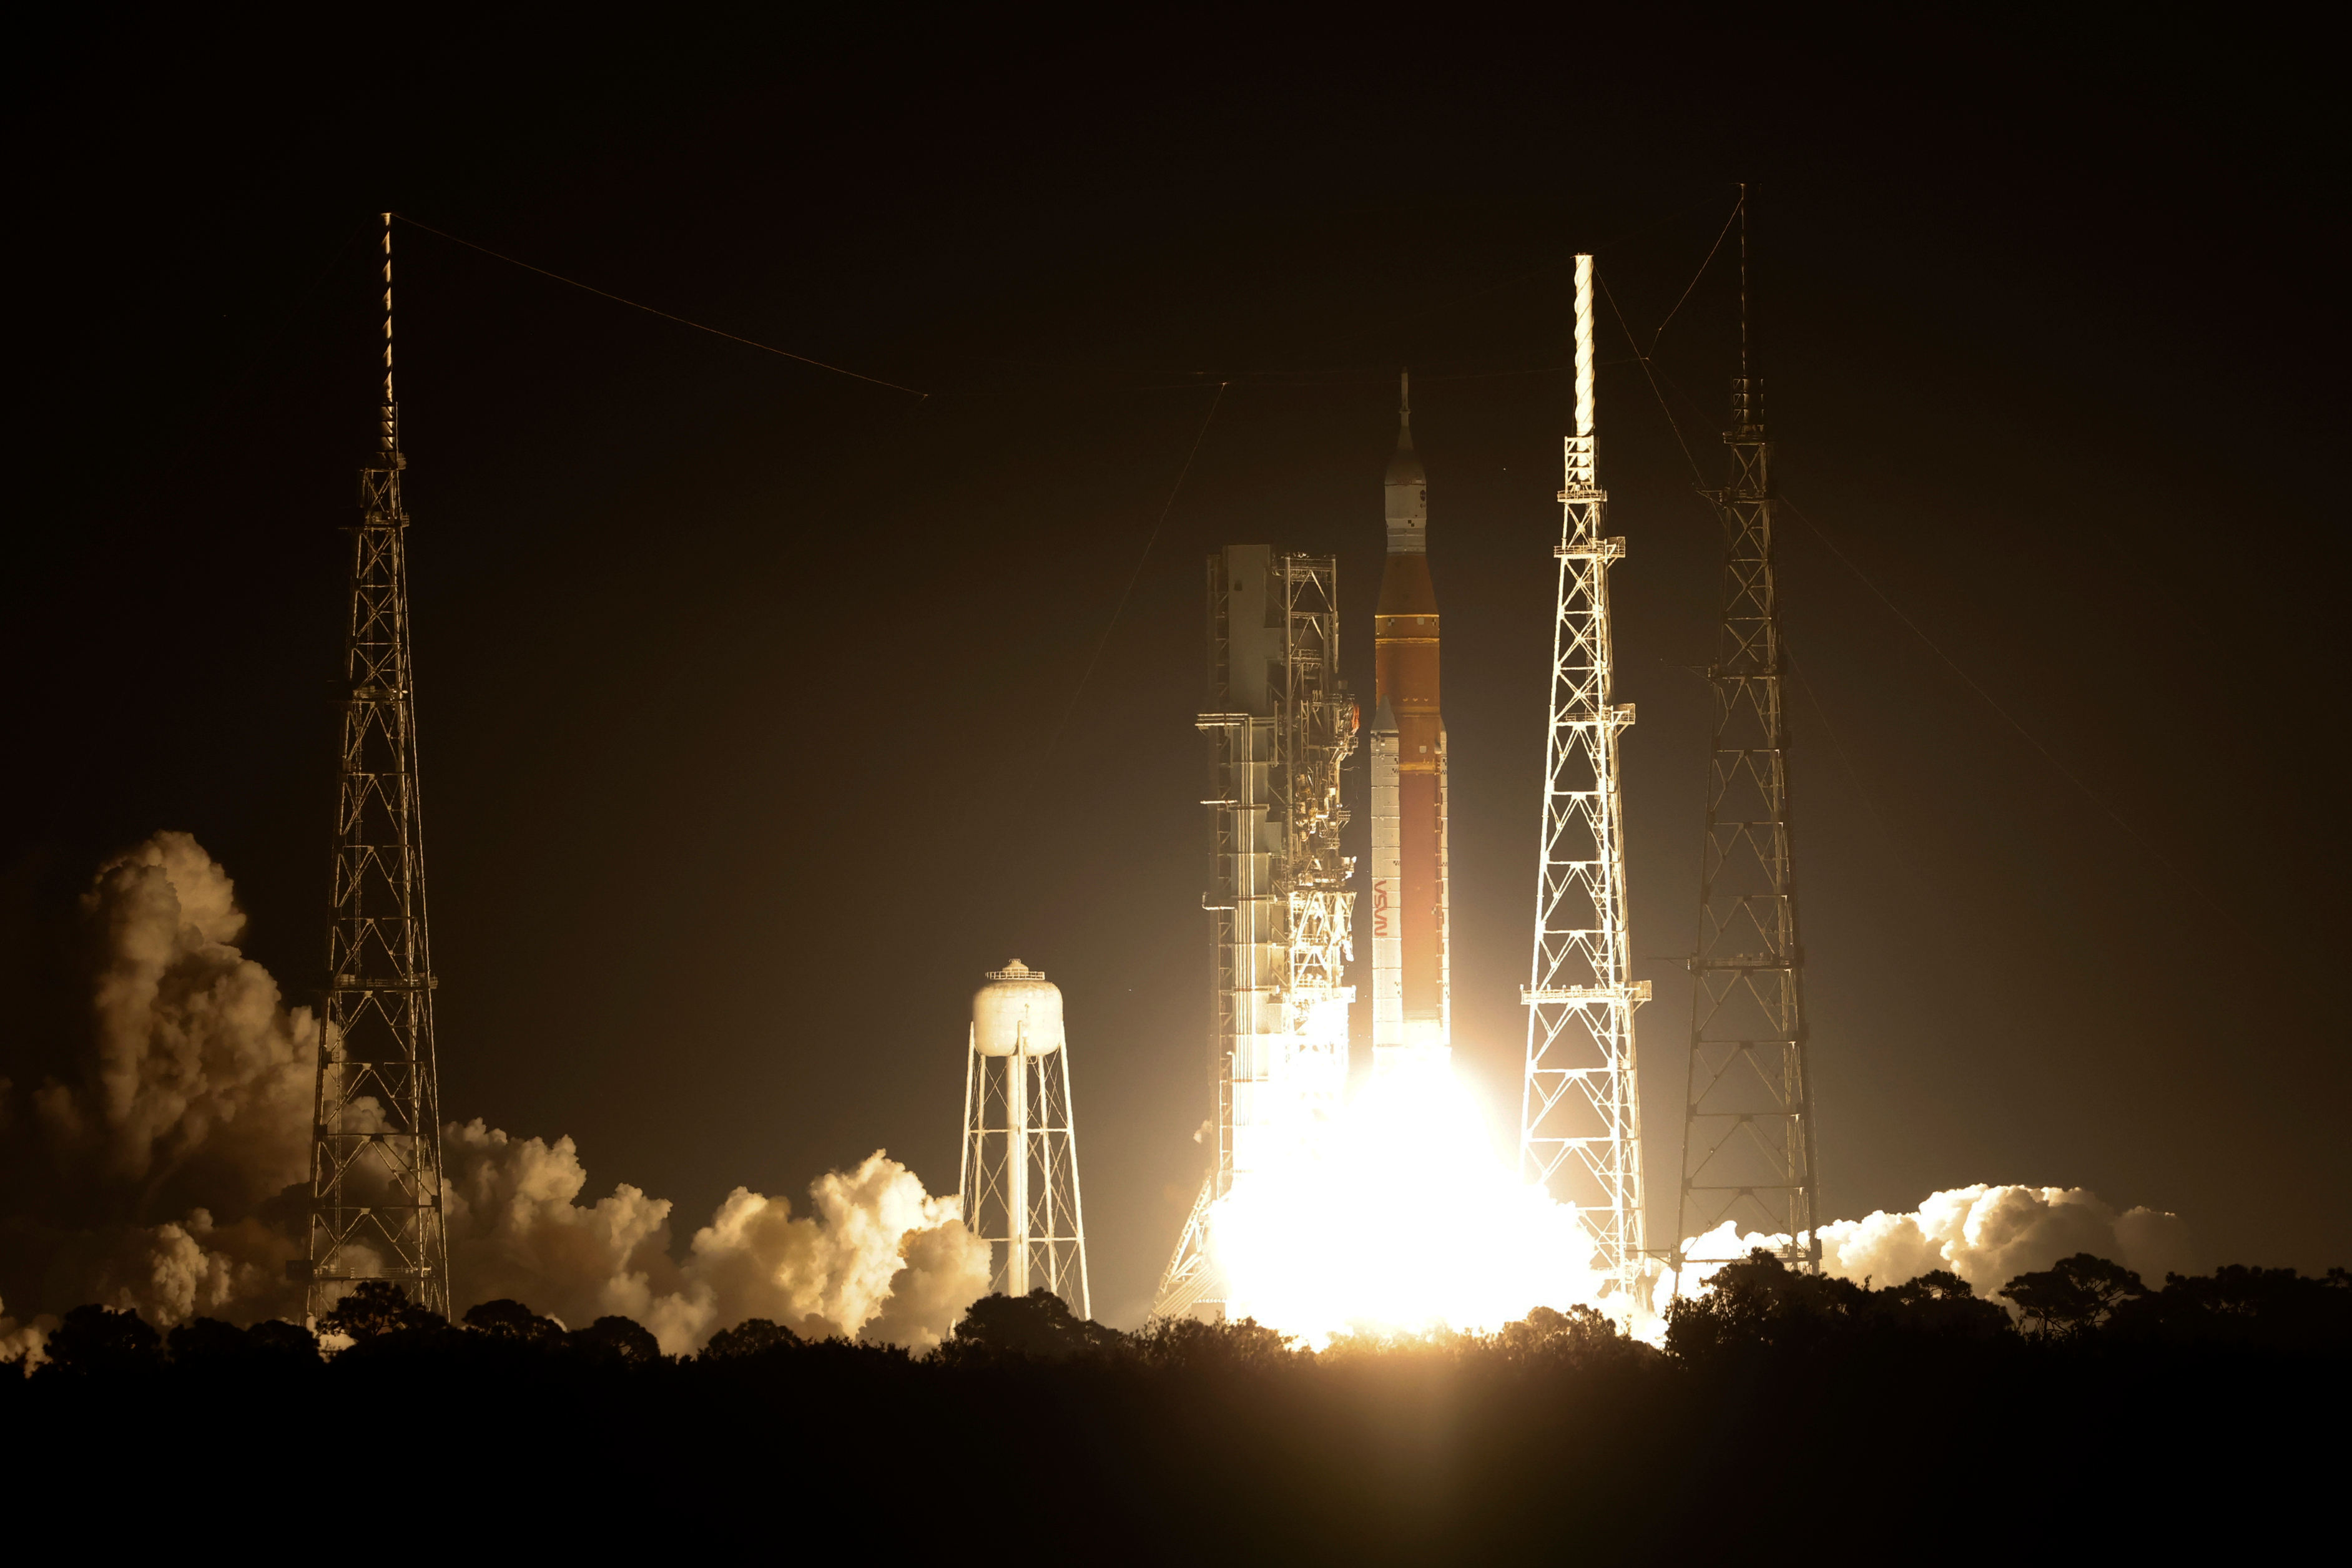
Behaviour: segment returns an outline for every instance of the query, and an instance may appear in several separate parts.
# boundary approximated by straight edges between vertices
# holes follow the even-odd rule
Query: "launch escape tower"
[[[991,1291],[1019,1297],[1039,1285],[1060,1296],[1082,1319],[1091,1315],[1066,1041],[1060,989],[1016,958],[1001,970],[990,971],[973,998],[960,1187],[966,1223],[992,1249]]]
[[[391,214],[383,214],[383,378],[377,457],[360,476],[360,521],[351,528],[351,601],[341,690],[341,745],[325,989],[314,1118],[311,1201],[307,1257],[289,1263],[289,1271],[308,1281],[308,1312],[322,1314],[357,1281],[397,1281],[417,1304],[446,1317],[449,1306],[437,1092],[414,691],[399,417],[393,380]]]
[[[1347,1083],[1351,925],[1353,858],[1341,853],[1340,768],[1355,747],[1358,714],[1338,670],[1339,629],[1336,557],[1272,552],[1266,546],[1231,546],[1208,559],[1210,710],[1196,720],[1208,740],[1212,890],[1201,901],[1212,917],[1212,1006],[1208,1056],[1213,1110],[1202,1135],[1214,1137],[1211,1166],[1155,1296],[1155,1319],[1222,1309],[1225,1291],[1209,1254],[1209,1209],[1241,1178],[1307,1139],[1339,1111]]]
[[[1627,1305],[1643,1271],[1645,1238],[1633,1012],[1650,995],[1650,983],[1631,981],[1619,747],[1620,733],[1635,721],[1633,705],[1613,703],[1613,656],[1607,570],[1624,552],[1623,538],[1604,537],[1606,494],[1596,483],[1591,256],[1575,259],[1575,435],[1566,439],[1558,592],[1531,979],[1521,994],[1529,1019],[1523,1088],[1520,1174],[1576,1207],[1595,1245],[1594,1267]]]
[[[1820,1266],[1813,1121],[1801,998],[1801,952],[1797,918],[1774,564],[1775,515],[1760,379],[1750,372],[1748,201],[1743,186],[1740,208],[1741,365],[1731,392],[1731,485],[1705,494],[1717,510],[1726,541],[1723,617],[1716,659],[1706,672],[1713,691],[1714,728],[1707,779],[1697,952],[1690,958],[1693,1006],[1675,1267],[1679,1280],[1682,1244],[1728,1219],[1741,1229],[1790,1237],[1780,1254],[1792,1266]]]

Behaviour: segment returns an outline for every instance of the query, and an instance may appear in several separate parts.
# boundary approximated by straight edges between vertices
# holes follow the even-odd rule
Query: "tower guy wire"
[[[1946,666],[2012,729],[2030,744],[2055,770],[2136,841],[2152,851],[2157,847],[2053,754],[2045,744],[2006,709],[1987,689],[1954,660],[1818,526],[1792,501],[1781,497],[1780,502]]]
[[[383,375],[374,460],[360,474],[360,522],[351,528],[350,603],[342,674],[342,715],[325,987],[316,1087],[307,1252],[288,1269],[308,1284],[308,1310],[315,1320],[361,1281],[392,1281],[416,1304],[446,1318],[451,1310],[445,1226],[432,971],[426,907],[403,476],[405,467],[394,382],[392,219],[383,214]]]
[[[393,215],[411,226],[510,265],[599,297],[689,328],[824,371],[923,398],[931,395],[916,389],[770,345],[639,302],[516,258],[396,213]]]
[[[1797,518],[1933,654],[2085,798],[2141,846],[2154,850],[2152,842],[2081,779],[1956,661],[1818,525],[1790,497],[1775,491],[1773,502]],[[1689,447],[1655,371],[1650,355],[1643,350],[1603,280],[1601,285],[1634,360],[1642,365],[1662,415],[1666,421],[1702,494],[1706,494],[1704,475]],[[1743,255],[1742,361],[1747,363],[1748,323],[1746,314],[1745,258]],[[1744,184],[1732,219],[1745,225],[1749,196]],[[1680,300],[1653,334],[1653,346],[1681,305]],[[1699,272],[1711,263],[1716,250],[1711,249]]]

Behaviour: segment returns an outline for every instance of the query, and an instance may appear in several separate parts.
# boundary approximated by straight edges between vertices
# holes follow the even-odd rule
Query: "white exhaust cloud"
[[[99,953],[88,990],[89,1032],[72,1071],[23,1093],[0,1078],[0,1128],[27,1128],[42,1146],[48,1180],[18,1183],[3,1226],[13,1292],[37,1277],[56,1311],[86,1301],[137,1310],[161,1328],[203,1314],[243,1322],[300,1312],[301,1289],[286,1281],[284,1263],[301,1253],[318,1025],[308,1009],[286,1009],[275,979],[232,945],[245,925],[228,874],[186,833],[163,832],[102,867],[81,904]],[[518,1138],[477,1121],[445,1128],[446,1202],[453,1275],[461,1304],[509,1296],[575,1325],[614,1313],[643,1322],[670,1353],[689,1352],[746,1317],[768,1317],[807,1337],[867,1338],[928,1351],[987,1288],[988,1249],[962,1226],[958,1198],[930,1197],[914,1174],[882,1152],[812,1184],[810,1213],[795,1217],[789,1200],[736,1188],[678,1259],[672,1255],[671,1204],[625,1184],[583,1206],[589,1178],[572,1139]],[[0,1319],[0,1361],[37,1348],[44,1320]]]
[[[163,832],[103,866],[80,906],[100,937],[103,957],[91,983],[89,1051],[80,1074],[45,1082],[29,1094],[35,1124],[57,1164],[74,1179],[116,1192],[151,1195],[171,1179],[205,1188],[218,1204],[246,1207],[308,1175],[308,1134],[318,1032],[309,1009],[286,1009],[274,978],[231,945],[246,924],[226,873],[186,833]]]
[[[2179,1216],[2142,1207],[2118,1211],[2088,1189],[1979,1184],[1934,1193],[1915,1212],[1874,1212],[1864,1219],[1833,1221],[1821,1227],[1824,1270],[1832,1276],[1885,1288],[1939,1269],[1957,1274],[1986,1299],[2020,1274],[2045,1270],[2062,1259],[2086,1251],[2124,1264],[2155,1285],[2169,1271],[2188,1272],[2200,1266],[2192,1237]],[[1751,1248],[1787,1246],[1787,1235],[1740,1234],[1729,1222],[1685,1243],[1685,1291],[1702,1284],[1723,1262],[1744,1257]]]
[[[13,1301],[58,1311],[86,1301],[138,1311],[162,1328],[201,1314],[247,1322],[301,1311],[283,1264],[300,1251],[318,1024],[307,1009],[287,1007],[275,979],[234,946],[245,925],[229,876],[187,833],[162,832],[102,866],[80,904],[96,954],[87,979],[87,1031],[69,1067],[26,1090],[0,1078],[0,1133],[14,1145],[8,1198],[0,1201],[0,1274]],[[583,1205],[590,1180],[572,1139],[520,1138],[474,1121],[444,1130],[452,1270],[462,1303],[511,1296],[575,1325],[612,1312],[638,1320],[677,1354],[749,1317],[768,1317],[809,1338],[832,1334],[930,1349],[987,1287],[988,1250],[963,1225],[956,1198],[929,1196],[914,1174],[882,1152],[812,1183],[807,1207],[738,1187],[677,1252],[671,1204],[625,1184]],[[1989,1296],[2010,1280],[2084,1250],[2116,1260],[2151,1281],[2202,1264],[2179,1217],[2143,1207],[2117,1210],[2086,1189],[1979,1184],[1934,1194],[1916,1209],[1823,1226],[1824,1263],[1833,1276],[1885,1286],[1945,1268]],[[1728,1225],[1686,1243],[1688,1289],[1727,1260],[1786,1239],[1735,1233]],[[37,1350],[45,1320],[0,1317],[0,1362]],[[1517,1292],[1543,1299],[1588,1293],[1558,1282]],[[1296,1260],[1297,1247],[1268,1237],[1280,1257]],[[1451,1300],[1429,1310],[1477,1318]]]
[[[652,1330],[667,1353],[691,1352],[719,1330],[752,1317],[766,1317],[806,1337],[866,1338],[925,1351],[937,1344],[973,1300],[987,1292],[989,1251],[961,1223],[958,1199],[929,1197],[913,1173],[878,1150],[853,1171],[830,1173],[811,1185],[812,1215],[795,1218],[789,1201],[737,1187],[690,1240],[685,1260],[672,1257],[671,1204],[625,1184],[592,1205],[576,1202],[588,1179],[572,1140],[517,1139],[477,1121],[444,1131],[451,1270],[468,1300],[513,1297],[575,1326],[609,1313],[630,1317]]]

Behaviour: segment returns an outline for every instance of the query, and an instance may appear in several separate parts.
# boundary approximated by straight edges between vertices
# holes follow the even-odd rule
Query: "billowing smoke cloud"
[[[566,1322],[580,1323],[614,1312],[651,1328],[667,1352],[691,1351],[719,1330],[751,1317],[766,1317],[809,1337],[869,1338],[929,1350],[988,1286],[989,1249],[961,1223],[957,1199],[930,1197],[913,1174],[878,1150],[852,1172],[827,1174],[809,1189],[814,1214],[796,1218],[788,1201],[737,1187],[693,1238],[682,1262],[671,1255],[670,1204],[625,1184],[590,1206],[576,1202],[588,1180],[572,1140],[517,1139],[477,1122],[446,1129],[444,1143],[452,1272],[471,1297],[515,1296]]]
[[[2141,1207],[2119,1212],[2087,1189],[1978,1185],[1935,1193],[1912,1213],[1874,1212],[1864,1219],[1834,1221],[1822,1227],[1824,1270],[1836,1277],[1887,1287],[1940,1269],[1958,1274],[1985,1298],[2021,1273],[2045,1270],[2063,1258],[2085,1251],[2121,1262],[2156,1283],[2168,1271],[2186,1272],[2200,1265],[2188,1228],[2179,1216]],[[1721,1261],[1741,1257],[1752,1247],[1786,1246],[1788,1237],[1738,1233],[1730,1221],[1685,1244],[1686,1288],[1709,1277]]]
[[[84,1027],[66,1066],[26,1092],[0,1077],[0,1123],[13,1149],[0,1227],[0,1277],[11,1300],[55,1312],[87,1301],[137,1310],[163,1327],[202,1314],[243,1322],[300,1312],[302,1296],[283,1268],[302,1250],[318,1025],[307,1009],[286,1009],[275,979],[232,945],[245,925],[227,874],[187,833],[163,832],[103,867],[81,904],[87,964]],[[812,1185],[812,1213],[795,1217],[788,1201],[737,1188],[678,1259],[672,1256],[671,1204],[626,1185],[583,1207],[589,1179],[572,1140],[518,1139],[478,1122],[445,1128],[446,1200],[454,1280],[463,1304],[508,1295],[576,1324],[613,1312],[643,1322],[670,1352],[686,1352],[745,1317],[768,1317],[811,1337],[837,1333],[929,1349],[987,1287],[988,1249],[962,1226],[957,1199],[929,1197],[916,1176],[881,1153]],[[44,1323],[0,1318],[0,1361],[36,1347]]]
[[[165,1324],[198,1314],[269,1316],[299,1304],[282,1268],[297,1249],[279,1195],[306,1177],[317,1025],[308,1009],[287,1009],[273,977],[232,945],[245,925],[229,877],[187,833],[163,832],[104,864],[79,902],[75,946],[83,973],[82,1013],[60,1069],[25,1092],[0,1078],[0,1125],[8,1129],[7,1214],[0,1222],[0,1256],[12,1298],[60,1307],[86,1300],[137,1309]]]
[[[103,956],[91,992],[91,1047],[85,1071],[72,1082],[48,1081],[30,1095],[35,1114],[59,1165],[96,1176],[105,1186],[152,1192],[175,1176],[216,1192],[225,1202],[249,1205],[305,1176],[317,1026],[308,1009],[285,1009],[275,979],[231,945],[246,924],[226,873],[185,833],[163,832],[104,866],[81,904],[100,936]]]

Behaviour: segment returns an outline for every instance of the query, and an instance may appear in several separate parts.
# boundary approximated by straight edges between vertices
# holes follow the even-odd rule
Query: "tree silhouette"
[[[1147,1364],[1164,1369],[1257,1371],[1296,1360],[1299,1355],[1290,1338],[1247,1317],[1237,1322],[1211,1323],[1185,1317],[1150,1323],[1134,1338],[1138,1354]]]
[[[307,1326],[280,1320],[268,1320],[252,1325],[247,1332],[247,1342],[256,1353],[266,1357],[286,1358],[298,1362],[317,1362],[320,1358],[320,1345],[316,1335]]]
[[[445,1319],[412,1302],[403,1288],[394,1281],[377,1279],[362,1281],[339,1301],[333,1310],[318,1320],[322,1332],[340,1333],[361,1343],[401,1330],[446,1327]]]
[[[1531,1310],[1524,1320],[1507,1324],[1490,1338],[1492,1346],[1512,1364],[1549,1363],[1580,1365],[1623,1359],[1630,1354],[1643,1354],[1614,1322],[1592,1306],[1578,1304],[1564,1312],[1539,1306]]]
[[[588,1327],[570,1333],[567,1343],[576,1349],[631,1364],[639,1364],[660,1361],[662,1354],[658,1343],[651,1333],[633,1320],[624,1316],[609,1315],[599,1318]]]
[[[1742,1260],[1725,1264],[1709,1279],[1706,1294],[1678,1299],[1669,1309],[1666,1349],[1674,1356],[1696,1363],[1750,1355],[1768,1350],[1801,1353],[1842,1339],[1866,1315],[1871,1294],[1852,1282],[1817,1274],[1790,1271],[1776,1255],[1759,1247]]]
[[[2056,1263],[2050,1270],[2021,1275],[2001,1288],[1998,1294],[2018,1305],[2028,1335],[2045,1340],[2074,1338],[2102,1326],[2121,1302],[2147,1292],[2137,1274],[2111,1261],[2084,1251]]]
[[[566,1335],[563,1326],[554,1320],[536,1313],[526,1304],[512,1299],[499,1299],[476,1304],[466,1311],[461,1320],[466,1327],[499,1339],[535,1344],[561,1343]]]
[[[974,1302],[939,1354],[952,1364],[972,1365],[1004,1360],[1060,1361],[1112,1354],[1125,1348],[1127,1336],[1093,1321],[1077,1319],[1061,1297],[1041,1285],[1019,1298],[996,1293]]]
[[[200,1316],[171,1328],[166,1339],[172,1362],[177,1366],[238,1361],[255,1354],[254,1342],[247,1330],[219,1320]]]
[[[2122,1301],[2114,1309],[2105,1331],[2130,1343],[2247,1349],[2276,1354],[2324,1347],[2336,1357],[2352,1356],[2352,1278],[2340,1267],[2319,1278],[2304,1277],[2292,1269],[2267,1269],[2233,1265],[2218,1268],[2210,1277],[2168,1274],[2163,1290]]]
[[[96,1305],[84,1305],[70,1310],[47,1342],[46,1350],[51,1366],[74,1374],[110,1373],[148,1369],[162,1364],[161,1340],[155,1330],[133,1311],[118,1311]]]
[[[703,1350],[701,1359],[708,1361],[723,1361],[799,1346],[804,1343],[795,1333],[764,1318],[753,1318],[715,1334]]]
[[[1927,1333],[1942,1337],[1983,1341],[1996,1338],[2011,1331],[2009,1314],[1996,1303],[1977,1298],[1969,1282],[1947,1270],[1934,1270],[1906,1282],[1873,1293],[1869,1301],[1873,1317],[1881,1322],[1904,1332]]]

